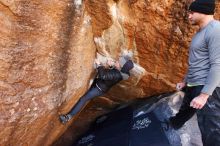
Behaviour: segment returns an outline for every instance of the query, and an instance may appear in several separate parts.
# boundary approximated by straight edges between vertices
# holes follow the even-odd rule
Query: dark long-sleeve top
[[[118,69],[114,68],[108,69],[103,66],[99,66],[97,69],[98,71],[97,75],[94,81],[93,85],[96,85],[101,91],[106,92],[114,85],[121,81],[123,79],[121,73]]]

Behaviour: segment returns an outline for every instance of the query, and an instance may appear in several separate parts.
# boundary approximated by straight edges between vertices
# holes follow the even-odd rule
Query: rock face
[[[187,7],[191,1],[181,0],[177,2],[172,0],[159,1],[145,0],[99,0],[53,0],[49,1],[45,0],[0,0],[0,111],[0,145],[7,146],[29,146],[50,145],[62,135],[69,125],[62,126],[58,120],[58,114],[67,112],[77,101],[84,92],[88,89],[90,80],[94,77],[93,63],[97,52],[106,58],[110,57],[116,59],[123,50],[128,50],[134,53],[133,58],[137,65],[136,71],[128,81],[119,84],[107,93],[105,97],[99,98],[91,102],[79,116],[71,122],[75,123],[69,129],[76,133],[68,137],[73,140],[82,133],[86,126],[92,120],[98,115],[109,111],[117,105],[131,100],[138,97],[143,97],[151,95],[174,90],[175,83],[182,80],[187,67],[187,58],[189,41],[195,29],[191,29],[187,21]],[[219,18],[219,13],[217,8],[217,13],[216,18]],[[68,132],[62,137],[68,136]]]

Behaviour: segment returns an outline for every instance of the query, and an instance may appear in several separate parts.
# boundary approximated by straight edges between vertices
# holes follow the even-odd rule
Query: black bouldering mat
[[[81,138],[78,142],[77,146],[91,146],[89,145],[96,146],[113,146],[111,145],[118,146],[127,146],[129,145],[129,141],[130,129],[132,123],[133,113],[131,107],[127,107],[110,113],[100,117],[96,121],[87,134]]]
[[[153,112],[152,112],[136,117],[138,118],[134,118],[132,122],[133,124],[131,128],[130,141],[130,145],[128,146],[169,146],[169,142],[164,132],[160,122],[156,117]]]
[[[169,142],[161,126],[160,121],[156,117],[153,112],[149,113],[146,113],[135,118],[133,116],[133,112],[131,107],[128,107],[121,109],[102,116],[96,120],[96,121],[92,126],[88,132],[81,138],[80,138],[75,146],[169,146]]]

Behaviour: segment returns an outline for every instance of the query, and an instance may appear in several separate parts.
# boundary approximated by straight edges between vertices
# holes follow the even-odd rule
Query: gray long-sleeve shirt
[[[204,93],[211,95],[215,89],[216,87],[220,87],[220,22],[215,20],[211,21],[209,24],[196,33],[193,38],[191,43],[189,57],[189,65],[188,72],[186,76],[186,81],[188,84],[197,85],[204,85],[204,86],[201,92]]]

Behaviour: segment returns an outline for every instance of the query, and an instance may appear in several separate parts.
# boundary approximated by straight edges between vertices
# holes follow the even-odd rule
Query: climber
[[[72,108],[67,114],[61,115],[59,116],[61,123],[65,124],[67,122],[75,115],[79,112],[86,103],[88,101],[94,98],[102,95],[108,91],[112,86],[116,84],[122,80],[127,80],[130,75],[129,71],[134,67],[134,65],[130,58],[126,56],[124,56],[124,57],[115,62],[111,60],[108,60],[107,62],[107,66],[102,65],[98,59],[95,60],[96,67],[97,69],[97,73],[96,77],[93,82],[90,88],[79,100]]]

